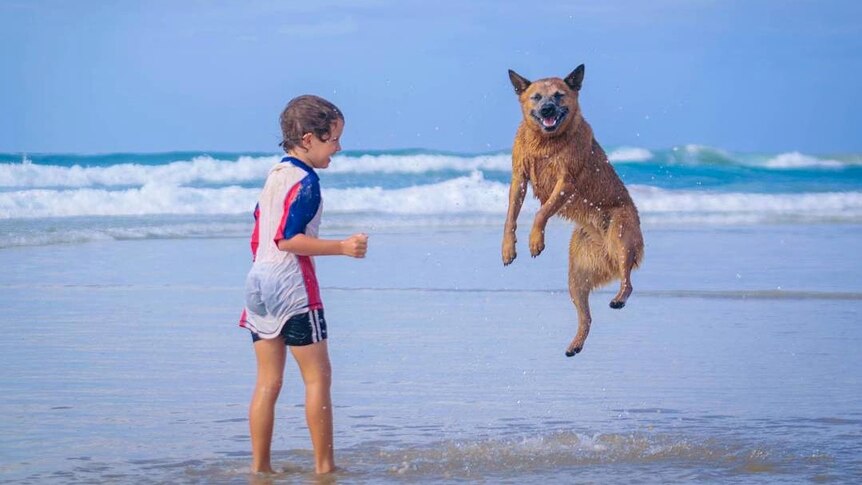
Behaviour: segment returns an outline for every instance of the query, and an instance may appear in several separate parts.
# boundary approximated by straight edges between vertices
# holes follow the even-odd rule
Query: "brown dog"
[[[534,194],[541,202],[530,233],[529,248],[534,258],[544,250],[544,231],[549,218],[557,214],[578,224],[573,233],[569,249],[569,292],[578,313],[578,331],[565,353],[570,357],[581,351],[590,329],[589,295],[591,290],[619,278],[621,282],[619,291],[610,303],[610,308],[622,308],[633,289],[630,279],[631,270],[639,265],[643,256],[643,243],[638,212],[627,190],[609,162],[605,153],[594,137],[592,129],[580,112],[578,98],[584,75],[584,65],[580,65],[564,79],[548,78],[531,82],[509,69],[509,77],[518,95],[524,117],[517,131],[512,152],[513,166],[508,209],[502,244],[502,258],[505,266],[515,259],[517,218],[525,196],[527,183],[531,183]]]

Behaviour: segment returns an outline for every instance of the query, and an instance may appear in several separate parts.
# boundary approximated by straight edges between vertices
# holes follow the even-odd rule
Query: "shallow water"
[[[634,296],[623,311],[607,309],[612,287],[592,295],[594,326],[583,352],[571,360],[562,353],[574,331],[574,314],[565,291],[565,226],[551,226],[546,253],[534,260],[522,255],[509,269],[500,267],[497,230],[373,234],[368,260],[319,259],[333,360],[338,482],[542,481],[615,482],[703,481],[727,483],[855,482],[862,478],[862,379],[859,258],[849,258],[862,235],[860,226],[776,226],[764,228],[654,229],[647,231],[647,261],[636,275]],[[7,330],[0,342],[0,481],[39,483],[118,482],[194,483],[313,482],[310,448],[302,410],[302,386],[295,367],[289,364],[274,437],[275,466],[284,471],[266,479],[250,477],[246,412],[255,374],[249,336],[234,325],[241,305],[241,282],[249,262],[245,239],[123,241],[0,251],[0,301]]]

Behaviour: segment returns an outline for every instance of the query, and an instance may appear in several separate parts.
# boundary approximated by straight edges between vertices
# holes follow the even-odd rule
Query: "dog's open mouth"
[[[557,129],[568,113],[567,109],[563,108],[556,111],[556,113],[551,116],[542,116],[536,113],[535,111],[531,112],[532,115],[541,126],[545,132],[552,132]]]

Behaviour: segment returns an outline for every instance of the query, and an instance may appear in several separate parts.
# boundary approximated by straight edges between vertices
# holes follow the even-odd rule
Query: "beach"
[[[858,325],[862,303],[862,260],[855,256],[862,231],[860,224],[645,225],[646,259],[633,278],[635,291],[624,310],[609,309],[614,284],[592,294],[593,328],[582,353],[567,359],[562,353],[575,332],[576,318],[566,290],[566,248],[571,227],[558,219],[549,224],[545,253],[532,260],[526,249],[528,219],[521,218],[518,260],[505,269],[500,262],[501,225],[371,228],[367,259],[317,258],[333,362],[337,480],[347,483],[472,481],[520,483],[546,481],[609,483],[700,481],[728,483],[857,482],[862,476],[862,328]],[[0,342],[0,481],[30,483],[126,482],[145,483],[247,483],[250,454],[246,414],[254,380],[254,358],[248,333],[237,326],[250,253],[246,236],[143,238],[0,249],[0,295],[7,332]],[[277,482],[313,481],[311,453],[302,407],[302,385],[295,364],[288,362],[273,443]],[[337,238],[352,233],[333,223],[321,235]]]
[[[516,2],[0,1],[0,325],[0,485],[134,484],[245,485],[310,484],[862,484],[862,116],[858,87],[862,66],[862,1]],[[248,325],[273,327],[310,309],[310,341],[325,337],[333,374],[315,458],[307,424],[303,376],[289,351],[282,383],[262,370],[255,409],[255,461],[252,457],[249,408],[259,375],[250,330],[239,326],[248,294],[257,316]],[[590,293],[591,329],[582,348],[568,282],[570,245],[583,265],[621,266],[619,279]],[[327,401],[322,393],[319,346],[301,354],[312,404]],[[367,234],[367,257],[302,256],[307,253],[361,252]],[[544,228],[544,251],[532,258],[528,242]],[[265,449],[272,398],[276,401],[270,458]],[[328,460],[329,412],[333,413],[334,473]],[[261,278],[246,290],[255,247]],[[517,224],[517,258],[511,263],[510,231],[513,223]],[[578,272],[572,284],[589,284],[601,276]],[[276,351],[263,367],[282,363]],[[642,256],[634,226],[644,235]],[[627,276],[632,255],[640,266]]]

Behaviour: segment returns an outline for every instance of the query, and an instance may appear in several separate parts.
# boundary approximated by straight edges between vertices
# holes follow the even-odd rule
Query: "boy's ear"
[[[514,88],[516,94],[520,95],[522,93],[530,86],[531,82],[525,78],[521,76],[514,71],[510,69],[508,72],[510,80]]]
[[[584,64],[581,64],[564,79],[564,81],[571,89],[578,92],[581,88],[584,76],[585,68]]]

